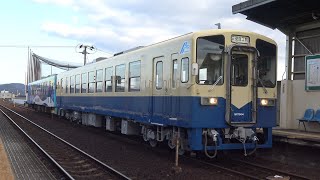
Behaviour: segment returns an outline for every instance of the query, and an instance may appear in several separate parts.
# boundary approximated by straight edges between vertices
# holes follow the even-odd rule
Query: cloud
[[[239,14],[233,15],[231,11],[232,5],[242,2],[244,0],[230,0],[226,1],[212,0],[199,0],[196,2],[192,0],[178,0],[174,1],[170,0],[155,1],[137,0],[125,0],[121,1],[107,0],[43,0],[34,0],[34,2],[45,4],[51,4],[65,8],[68,7],[72,10],[82,15],[82,17],[69,17],[74,23],[68,24],[61,20],[48,20],[42,24],[42,30],[50,35],[85,42],[91,43],[100,48],[110,52],[117,52],[137,46],[146,45],[165,40],[183,34],[204,29],[216,28],[215,24],[220,22],[223,29],[235,29],[252,31],[261,34],[265,35],[277,41],[279,49],[279,59],[284,62],[285,42],[285,37],[281,32],[272,30],[256,23],[246,20],[244,15]],[[278,70],[284,72],[284,63],[280,62],[278,67],[282,69]]]
[[[72,0],[32,0],[35,2],[44,4],[49,3],[59,5],[65,6],[69,6],[73,4],[75,2]]]

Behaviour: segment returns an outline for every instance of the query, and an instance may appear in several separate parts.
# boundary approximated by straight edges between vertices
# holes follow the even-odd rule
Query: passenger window
[[[188,82],[189,80],[189,58],[183,58],[181,61],[181,82],[184,83]]]
[[[93,71],[89,72],[89,89],[88,93],[94,93],[95,83],[95,76],[94,78],[95,73],[96,72]]]
[[[61,78],[60,83],[59,89],[60,87],[61,89],[60,93],[61,92],[63,91],[63,78]]]
[[[141,61],[136,61],[129,64],[129,91],[140,91],[140,79]]]
[[[172,75],[172,88],[176,88],[178,75],[178,63],[177,59],[175,59],[173,60]]]
[[[116,66],[115,70],[116,80],[115,91],[118,92],[124,92],[125,90],[125,64],[121,64],[121,65]]]
[[[81,84],[82,82],[81,89],[81,93],[86,93],[87,91],[88,86],[87,83],[87,73],[83,73],[81,76],[81,82],[82,80]]]
[[[69,92],[68,89],[69,91],[68,85],[69,87],[68,80],[68,76],[66,79],[66,86],[65,93],[69,93]]]
[[[105,92],[112,92],[112,79],[113,71],[113,67],[108,67],[107,69],[106,67],[105,74],[105,80],[106,78],[105,85]]]
[[[163,85],[163,63],[164,62],[160,61],[156,63],[156,89],[162,89]]]
[[[79,74],[77,75],[76,76],[76,84],[75,82],[76,86],[75,84],[75,90],[76,92],[74,93],[80,93],[80,74]]]
[[[72,76],[70,78],[70,92],[71,94],[75,92],[75,78],[76,77]]]
[[[102,92],[103,90],[103,69],[99,69],[101,70],[97,70],[96,73],[96,92]]]

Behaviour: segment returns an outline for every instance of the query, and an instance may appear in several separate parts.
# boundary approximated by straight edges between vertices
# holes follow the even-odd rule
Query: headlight
[[[263,106],[275,106],[275,99],[261,99],[260,101],[260,105]]]
[[[218,103],[218,98],[214,97],[201,97],[201,105],[217,105]]]
[[[216,98],[209,98],[209,103],[212,105],[217,105],[218,101],[218,99]]]

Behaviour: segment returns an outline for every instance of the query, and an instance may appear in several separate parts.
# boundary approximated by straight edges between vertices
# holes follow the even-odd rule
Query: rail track
[[[236,159],[224,158],[224,160],[223,161],[219,160],[204,160],[202,159],[185,156],[183,156],[184,158],[199,162],[200,163],[205,164],[212,167],[221,169],[221,170],[250,179],[254,179],[258,180],[271,178],[276,176],[284,178],[288,178],[291,180],[306,180],[310,179],[310,178],[292,173],[274,169],[260,164],[257,164]]]
[[[273,177],[276,175],[284,177],[288,177],[293,180],[298,179],[296,180],[303,179],[311,179],[306,177],[296,174],[271,168],[272,167],[265,166],[261,164],[255,164],[255,163],[237,159],[233,159],[226,157],[222,161],[218,159],[212,160],[208,160],[200,158],[195,158],[188,156],[182,156],[180,160],[185,159],[189,160],[188,164],[193,161],[195,162],[204,164],[209,167],[220,170],[228,174],[232,174],[245,179],[265,179],[268,177]],[[125,142],[131,142],[135,144],[142,144],[139,142],[134,137],[133,139],[117,135],[118,134],[108,133],[108,135],[120,141],[121,139]],[[159,149],[155,149],[146,144],[143,144],[147,149],[152,150],[161,154],[166,152]]]
[[[33,122],[27,118],[8,108],[0,104],[0,111],[32,142],[52,161],[52,163],[56,165],[67,178],[72,179],[131,179],[118,171],[88,154],[81,150],[64,140],[43,128]]]

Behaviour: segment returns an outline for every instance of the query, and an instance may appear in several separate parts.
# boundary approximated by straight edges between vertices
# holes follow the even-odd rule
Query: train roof
[[[167,44],[168,43],[176,41],[183,41],[185,40],[203,36],[216,35],[228,33],[226,34],[232,34],[232,33],[240,35],[242,34],[245,35],[254,35],[264,40],[266,40],[271,43],[276,44],[276,42],[270,38],[266,36],[253,32],[240,30],[222,29],[208,29],[210,30],[205,30],[194,32],[192,32],[169,39],[159,42],[145,46],[138,46],[138,47],[127,50],[117,53],[113,56],[103,61],[101,61],[94,63],[88,64],[84,66],[60,73],[63,74],[67,74],[74,71],[78,69],[92,67],[90,66],[95,66],[106,61],[111,60],[115,58],[120,58],[124,56],[129,56],[140,51],[142,51],[146,50],[150,48],[154,48],[158,46],[163,46]]]
[[[275,44],[277,43],[272,39],[268,37],[254,32],[241,30],[222,29],[210,29],[208,30],[204,30],[195,32],[191,32],[186,34],[175,37],[162,41],[145,46],[140,46],[123,51],[117,53],[112,57],[116,56],[132,52],[135,52],[139,50],[143,50],[147,48],[162,44],[170,42],[176,40],[194,37],[195,36],[199,36],[210,35],[226,33],[234,33],[249,34],[258,36],[262,37],[267,40]]]
[[[54,78],[58,75],[56,74],[52,74],[54,75],[50,75],[41,79],[28,83],[28,85],[32,85],[37,84],[44,82],[51,81],[49,80],[54,80]]]

